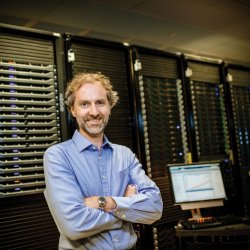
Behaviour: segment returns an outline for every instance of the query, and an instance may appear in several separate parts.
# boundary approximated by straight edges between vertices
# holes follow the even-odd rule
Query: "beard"
[[[110,118],[106,118],[106,119],[98,117],[99,118],[91,118],[80,122],[78,121],[79,126],[80,130],[81,130],[86,134],[91,137],[97,137],[105,132],[104,131],[104,130],[108,122],[108,119]]]

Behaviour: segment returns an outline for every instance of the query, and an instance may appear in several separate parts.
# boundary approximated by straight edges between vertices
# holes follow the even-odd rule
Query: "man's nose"
[[[99,111],[95,104],[91,104],[90,108],[89,113],[94,116],[99,114]]]

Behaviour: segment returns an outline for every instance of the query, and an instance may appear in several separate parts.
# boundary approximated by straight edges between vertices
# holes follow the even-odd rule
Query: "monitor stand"
[[[202,217],[201,215],[200,208],[204,208],[215,207],[222,206],[224,205],[223,200],[212,200],[210,201],[202,201],[198,202],[184,203],[180,204],[182,210],[191,210],[192,218],[197,219]]]
[[[197,219],[202,218],[201,212],[199,208],[195,208],[197,209],[191,209],[192,220],[193,219]]]

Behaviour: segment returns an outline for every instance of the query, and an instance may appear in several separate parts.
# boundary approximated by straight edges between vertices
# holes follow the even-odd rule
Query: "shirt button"
[[[119,242],[119,238],[117,237],[116,236],[113,240],[113,242]]]

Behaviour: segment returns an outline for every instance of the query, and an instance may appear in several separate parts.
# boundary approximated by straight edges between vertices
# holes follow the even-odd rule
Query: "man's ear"
[[[75,114],[73,106],[72,108],[71,106],[70,110],[72,117],[75,117]]]

